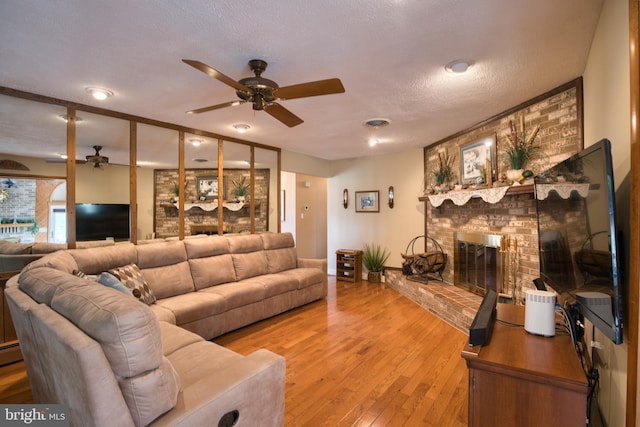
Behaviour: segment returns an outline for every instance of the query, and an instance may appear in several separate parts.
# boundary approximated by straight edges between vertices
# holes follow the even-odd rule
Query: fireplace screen
[[[487,235],[467,233],[455,233],[454,256],[454,284],[483,296],[488,288],[500,293],[501,287],[501,264],[500,243],[501,235]]]

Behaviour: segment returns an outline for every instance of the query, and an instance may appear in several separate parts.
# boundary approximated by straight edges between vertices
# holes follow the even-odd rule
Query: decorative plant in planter
[[[382,248],[380,245],[369,244],[365,244],[363,251],[363,264],[368,271],[368,281],[374,283],[380,283],[383,269],[384,269],[384,265],[390,255],[386,248]]]
[[[172,179],[171,184],[171,191],[175,197],[172,197],[172,201],[177,201],[179,197],[180,189],[180,187],[178,181]],[[186,178],[184,184],[184,189],[185,199],[189,198],[188,197],[188,193],[187,189],[188,185],[188,181]]]
[[[455,155],[451,155],[446,151],[443,153],[438,153],[438,160],[437,169],[432,172],[437,184],[441,185],[450,183],[454,176],[454,170],[453,166],[455,159]]]
[[[234,186],[233,191],[237,197],[239,201],[244,202],[246,195],[249,194],[250,186],[250,185],[245,182],[246,177],[244,175],[239,181],[233,180],[232,179],[233,188]]]
[[[524,169],[530,159],[534,156],[535,152],[539,147],[534,145],[535,139],[540,129],[540,125],[537,125],[527,138],[524,126],[524,119],[521,117],[521,133],[519,134],[512,120],[510,120],[510,132],[507,136],[509,143],[504,150],[504,155],[512,170],[519,170],[521,174],[523,169]]]

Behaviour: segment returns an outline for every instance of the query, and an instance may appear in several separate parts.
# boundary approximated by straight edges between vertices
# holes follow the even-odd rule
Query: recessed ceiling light
[[[85,90],[88,93],[98,100],[104,100],[114,95],[115,94],[111,91],[107,89],[96,87],[86,87]]]
[[[199,147],[202,143],[202,140],[198,139],[190,139],[191,144],[195,147]]]
[[[448,72],[453,73],[458,73],[458,74],[466,72],[470,66],[471,65],[469,61],[462,59],[458,59],[453,61],[452,61],[445,66],[445,70]]]
[[[247,132],[250,128],[250,126],[246,124],[236,124],[232,127],[239,133],[243,133]]]
[[[369,127],[377,128],[385,126],[389,124],[391,122],[387,119],[381,118],[373,118],[375,119],[370,119],[365,122],[365,125]]]

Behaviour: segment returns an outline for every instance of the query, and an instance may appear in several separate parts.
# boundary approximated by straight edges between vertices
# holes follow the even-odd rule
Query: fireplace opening
[[[454,238],[454,285],[463,288],[479,295],[484,295],[487,290],[491,289],[499,293],[502,289],[502,264],[500,246],[502,236],[456,232]]]

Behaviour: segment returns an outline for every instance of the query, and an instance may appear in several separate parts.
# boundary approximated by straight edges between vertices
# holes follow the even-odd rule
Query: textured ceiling
[[[583,73],[603,0],[323,0],[309,1],[273,0],[266,2],[235,0],[220,1],[94,0],[25,0],[0,2],[0,85],[235,137],[234,123],[248,123],[252,128],[242,138],[321,158],[338,159],[395,152],[424,146],[470,126],[573,79]],[[254,112],[249,104],[188,116],[185,111],[237,99],[233,89],[181,62],[184,58],[202,61],[236,80],[252,75],[246,62],[256,57],[270,63],[263,75],[283,86],[335,77],[342,79],[346,93],[280,102],[304,120],[303,124],[290,129],[262,111]],[[20,143],[20,137],[6,137],[11,119],[9,109],[0,107],[0,143],[14,142],[1,151],[19,153],[47,150],[44,142]],[[446,73],[444,64],[462,57],[474,63],[465,75]],[[103,86],[116,94],[100,104],[85,93],[85,86]],[[389,118],[391,125],[375,130],[363,126],[367,118]],[[375,136],[381,143],[369,148],[367,138]]]

